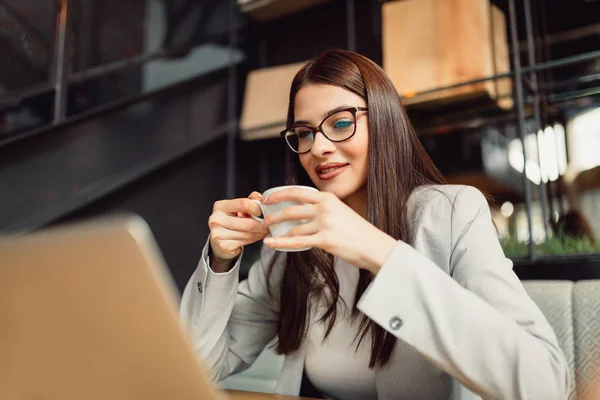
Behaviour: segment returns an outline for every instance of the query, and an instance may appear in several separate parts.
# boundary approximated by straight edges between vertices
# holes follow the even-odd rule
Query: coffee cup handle
[[[265,213],[264,210],[262,203],[258,200],[254,199],[250,199],[253,201],[257,203],[261,209],[261,210],[263,217]],[[259,222],[263,222],[264,218],[257,217],[253,215],[251,215],[252,218]]]

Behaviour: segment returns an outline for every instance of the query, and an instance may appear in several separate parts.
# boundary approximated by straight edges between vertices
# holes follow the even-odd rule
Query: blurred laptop
[[[175,286],[146,223],[140,217],[124,216],[51,229],[28,235],[0,239],[0,399],[100,399],[104,400],[137,399],[181,399],[210,400],[227,398],[210,381],[195,355],[178,319],[179,298]]]

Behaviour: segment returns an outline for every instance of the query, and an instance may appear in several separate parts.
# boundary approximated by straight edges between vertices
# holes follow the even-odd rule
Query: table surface
[[[305,397],[289,396],[251,392],[244,392],[240,391],[228,390],[226,393],[230,400],[316,400],[314,399],[310,399]]]

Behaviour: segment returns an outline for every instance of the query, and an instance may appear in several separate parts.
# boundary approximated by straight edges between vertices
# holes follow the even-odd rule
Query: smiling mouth
[[[317,174],[320,179],[327,180],[333,178],[342,172],[345,168],[349,166],[349,164],[340,164],[342,165],[338,165],[325,168],[321,169],[317,169]]]
[[[343,167],[341,166],[337,166],[339,167],[333,167],[321,170],[319,173],[321,175],[326,174],[335,170],[336,170]]]

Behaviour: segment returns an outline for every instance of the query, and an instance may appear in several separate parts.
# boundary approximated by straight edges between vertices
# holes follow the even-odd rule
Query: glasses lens
[[[305,127],[295,127],[287,131],[285,137],[287,142],[292,149],[293,150],[300,153],[306,152],[310,150],[312,146],[314,139],[314,133],[309,129]]]
[[[333,141],[342,141],[347,139],[353,135],[355,131],[355,118],[353,113],[348,111],[343,111],[334,114],[327,118],[323,123],[322,128],[326,135]]]

